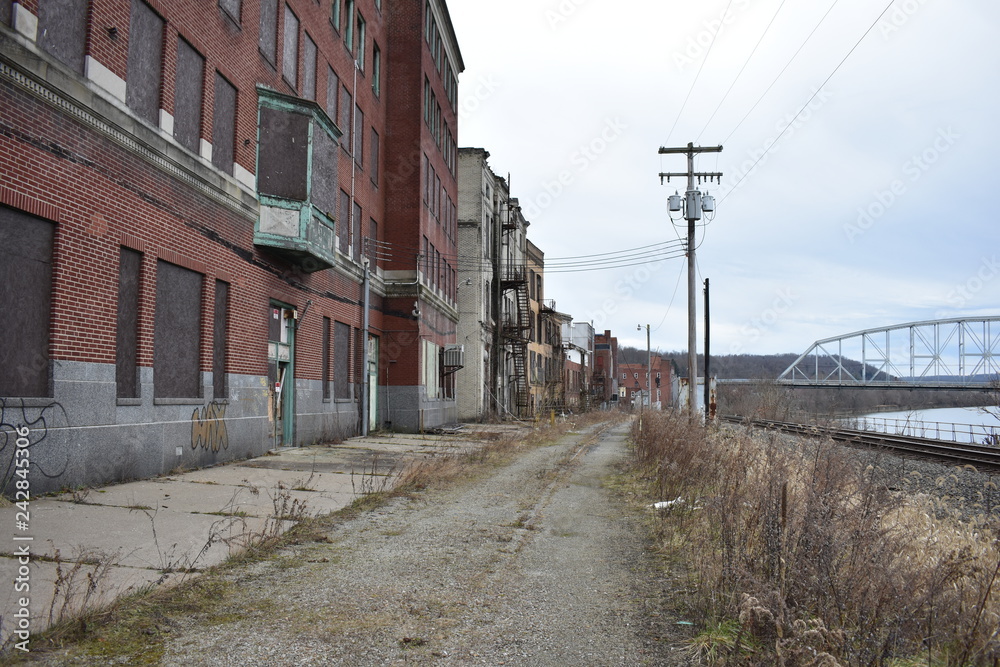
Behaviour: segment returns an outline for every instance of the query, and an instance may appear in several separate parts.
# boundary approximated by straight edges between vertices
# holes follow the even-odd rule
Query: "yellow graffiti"
[[[192,424],[191,445],[192,449],[202,448],[216,452],[227,449],[229,444],[228,435],[225,419],[226,408],[225,404],[214,402],[202,408],[195,408],[192,415]]]

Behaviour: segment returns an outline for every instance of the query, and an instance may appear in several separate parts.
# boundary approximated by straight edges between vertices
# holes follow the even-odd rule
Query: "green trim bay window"
[[[257,187],[260,205],[260,215],[255,226],[254,245],[266,248],[307,272],[327,269],[335,264],[336,230],[338,143],[341,132],[322,109],[314,102],[258,87],[259,107],[257,171]]]

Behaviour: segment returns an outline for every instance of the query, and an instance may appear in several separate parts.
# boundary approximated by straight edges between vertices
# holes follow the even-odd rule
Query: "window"
[[[332,357],[331,324],[331,320],[327,317],[322,317],[322,397],[325,402],[331,400],[331,361]]]
[[[358,12],[356,22],[357,28],[357,32],[356,36],[357,40],[356,50],[354,51],[358,65],[358,68],[363,72],[365,68],[365,48],[366,26],[364,18]]]
[[[339,241],[338,245],[341,252],[345,254],[350,254],[350,223],[351,201],[350,196],[346,191],[340,190],[339,219],[337,222],[337,236]]]
[[[199,369],[202,275],[198,273],[158,259],[156,285],[156,310],[154,322],[154,398],[196,398],[201,396]]]
[[[326,93],[326,112],[329,118],[335,122],[338,122],[337,107],[338,96],[340,88],[339,78],[333,69],[328,64],[327,92]]]
[[[352,141],[352,120],[351,115],[354,107],[352,96],[346,87],[342,85],[340,97],[340,118],[338,124],[343,133],[341,140],[341,144],[349,154],[352,150],[353,146]]]
[[[237,91],[220,73],[216,71],[215,82],[215,105],[213,117],[212,144],[212,162],[218,168],[228,174],[233,174]]]
[[[78,73],[83,75],[84,67],[87,24],[88,2],[68,0],[41,0],[38,9],[38,46]],[[8,19],[11,5],[10,1],[0,2],[6,9]]]
[[[634,373],[634,379],[636,379],[637,380],[639,376],[638,373]]]
[[[350,326],[340,322],[334,322],[334,395],[336,399],[350,399],[349,375],[350,361]]]
[[[302,89],[302,96],[308,99],[316,101],[316,79],[317,57],[317,45],[306,32],[304,44],[304,57]]]
[[[354,25],[353,21],[355,0],[345,0],[345,6],[343,19],[345,27],[345,33],[344,42],[347,49],[353,54],[354,52]]]
[[[370,148],[371,154],[370,175],[371,181],[376,188],[378,187],[379,149],[380,151],[380,137],[374,127],[371,130],[371,135]]]
[[[272,66],[276,65],[277,49],[277,0],[261,0],[260,7],[260,18],[259,51]]]
[[[116,341],[116,382],[118,398],[136,398],[140,396],[138,374],[138,315],[142,256],[139,252],[123,247],[120,252]]]
[[[213,379],[213,399],[218,400],[228,398],[228,385],[226,373],[226,360],[228,348],[228,327],[227,323],[229,299],[229,284],[220,280],[216,280],[215,291],[213,331],[213,353],[212,357]]]
[[[334,0],[331,4],[331,13],[330,22],[336,32],[339,33],[341,29],[341,4],[342,0]]]
[[[360,107],[356,105],[354,120],[354,132],[353,136],[355,143],[352,149],[355,161],[359,168],[363,168],[363,163],[364,147],[363,143],[364,131],[364,114]]]
[[[234,21],[238,25],[240,24],[241,8],[241,0],[218,0],[219,7],[222,8],[226,15]]]
[[[353,206],[352,231],[352,256],[356,261],[360,261],[361,247],[362,208],[356,201]]]
[[[16,210],[0,206],[0,282],[4,287],[0,292],[0,310],[4,315],[0,322],[0,397],[49,397],[49,356],[52,274],[52,256],[54,225],[47,221]]]
[[[205,59],[183,38],[178,38],[176,74],[176,88],[174,112],[174,136],[181,145],[194,152],[198,152],[200,137]]]
[[[282,59],[283,57],[282,72],[282,77],[294,90],[298,87],[298,58],[299,20],[286,3],[285,8]]]
[[[381,90],[381,52],[378,44],[373,41],[372,52],[372,89],[375,96],[379,98]]]
[[[132,0],[128,45],[128,52],[126,94],[126,103],[138,116],[152,124],[158,124],[159,116],[162,61],[162,50],[164,22],[148,5],[140,0]]]

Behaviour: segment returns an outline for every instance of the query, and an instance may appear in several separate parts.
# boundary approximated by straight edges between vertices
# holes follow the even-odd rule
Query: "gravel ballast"
[[[669,647],[663,636],[655,573],[637,517],[604,486],[626,451],[627,423],[607,429],[595,428],[563,437],[557,444],[525,450],[514,462],[466,484],[400,499],[340,526],[330,536],[330,544],[311,544],[288,549],[266,562],[230,574],[237,596],[225,605],[234,614],[223,621],[172,628],[162,665],[383,665],[409,663],[508,665],[622,665],[669,664]]]

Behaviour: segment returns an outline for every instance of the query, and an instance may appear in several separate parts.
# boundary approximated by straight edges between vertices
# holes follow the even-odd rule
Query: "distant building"
[[[458,416],[460,420],[475,421],[497,412],[494,396],[498,385],[498,368],[490,366],[495,344],[497,302],[499,298],[499,286],[495,282],[498,267],[502,220],[507,213],[509,195],[506,182],[492,172],[488,164],[489,152],[480,148],[460,148],[458,152],[459,169],[458,252],[463,261],[458,262],[458,291],[459,317],[457,342],[465,347],[465,366],[456,373],[458,392]]]
[[[670,358],[653,355],[652,360],[652,378],[645,363],[631,364],[622,363],[618,367],[619,378],[618,383],[620,400],[625,406],[638,405],[641,396],[645,406],[651,405],[656,408],[666,407],[670,404],[673,381],[673,362]]]
[[[603,334],[595,334],[594,345],[594,369],[593,386],[595,401],[598,405],[606,406],[618,400],[618,342],[616,337],[612,336],[610,330],[605,330]]]
[[[586,411],[592,408],[594,403],[593,388],[592,382],[594,373],[594,349],[595,339],[593,326],[586,322],[572,322],[567,318],[562,321],[561,334],[562,343],[565,354],[565,368],[567,373],[576,368],[573,363],[579,367],[579,382],[574,383],[578,388],[579,392],[578,409]],[[570,393],[567,388],[567,402],[571,400]],[[566,379],[567,386],[571,383]]]

